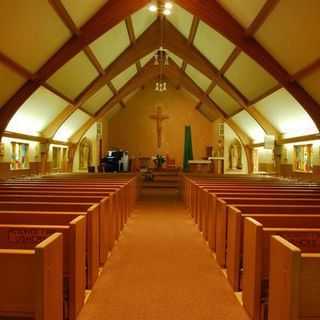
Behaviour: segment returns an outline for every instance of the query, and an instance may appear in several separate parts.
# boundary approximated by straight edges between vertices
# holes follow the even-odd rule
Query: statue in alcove
[[[92,146],[90,141],[89,141],[86,137],[81,140],[79,148],[79,169],[82,170],[87,170],[91,163]]]
[[[229,148],[229,169],[232,170],[241,170],[242,168],[242,149],[241,144],[238,139],[234,139]]]

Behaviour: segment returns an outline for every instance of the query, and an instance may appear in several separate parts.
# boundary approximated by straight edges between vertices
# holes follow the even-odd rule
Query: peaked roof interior
[[[165,18],[148,11],[148,0],[84,0],[80,2],[72,0],[34,0],[30,1],[6,0],[0,2],[0,134],[9,131],[38,136],[61,141],[78,142],[81,137],[94,123],[113,109],[120,110],[125,106],[126,98],[133,94],[147,83],[158,78],[161,66],[155,66],[152,59],[155,52],[161,45],[169,51],[169,65],[163,67],[163,76],[177,87],[182,87],[190,92],[200,102],[195,106],[210,122],[222,116],[236,131],[245,135],[248,143],[261,143],[266,133],[285,138],[319,133],[320,124],[320,32],[320,0],[301,1],[295,0],[247,0],[244,5],[242,0],[221,0],[217,1],[175,0],[172,15]]]

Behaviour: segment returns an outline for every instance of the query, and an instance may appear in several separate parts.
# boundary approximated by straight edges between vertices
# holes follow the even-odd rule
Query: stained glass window
[[[309,145],[298,145],[294,146],[294,171],[311,172],[312,170],[312,144],[307,144]]]
[[[12,148],[11,159],[10,169],[12,170],[29,169],[29,161],[28,157],[29,145],[24,143],[12,142],[11,144]]]

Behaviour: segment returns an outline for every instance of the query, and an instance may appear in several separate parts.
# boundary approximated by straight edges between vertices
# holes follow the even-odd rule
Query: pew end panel
[[[263,225],[251,218],[245,218],[244,225],[243,255],[243,264],[244,268],[242,278],[243,276],[243,304],[249,315],[253,319],[259,319],[260,312],[261,290],[262,290],[261,285],[262,272],[263,236]]]
[[[216,204],[217,198],[215,194],[213,193],[209,193],[209,210],[208,215],[209,213],[208,226],[208,240],[209,246],[215,253],[216,251]]]
[[[228,230],[233,230],[233,232],[227,232],[227,250],[226,254],[227,268],[227,273],[228,279],[234,291],[240,291],[240,274],[239,272],[242,260],[242,255],[237,253],[241,252],[242,242],[242,237],[240,225],[241,225],[241,213],[236,208],[231,206],[227,206],[228,224]]]
[[[226,210],[226,203],[223,199],[217,198],[216,201],[216,253],[217,261],[220,267],[224,268],[226,265],[226,252],[227,240],[226,236],[227,232],[227,226],[228,218]],[[234,210],[238,210],[235,207]]]
[[[320,254],[311,253],[303,253],[301,249],[291,243],[280,236],[272,236],[271,241],[270,279],[269,282],[270,289],[269,298],[269,320],[285,320],[298,319],[302,320],[309,319],[320,319],[320,276],[319,272],[320,266]]]
[[[0,273],[1,281],[0,302],[0,315],[10,317],[31,317],[37,320],[63,320],[63,245],[62,234],[55,233],[40,243],[32,250],[0,249]],[[23,273],[20,269],[23,268]]]

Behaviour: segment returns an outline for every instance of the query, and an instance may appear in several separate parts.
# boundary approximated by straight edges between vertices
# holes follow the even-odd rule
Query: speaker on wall
[[[267,149],[274,149],[275,145],[275,136],[273,135],[265,135],[264,140],[264,148]]]

